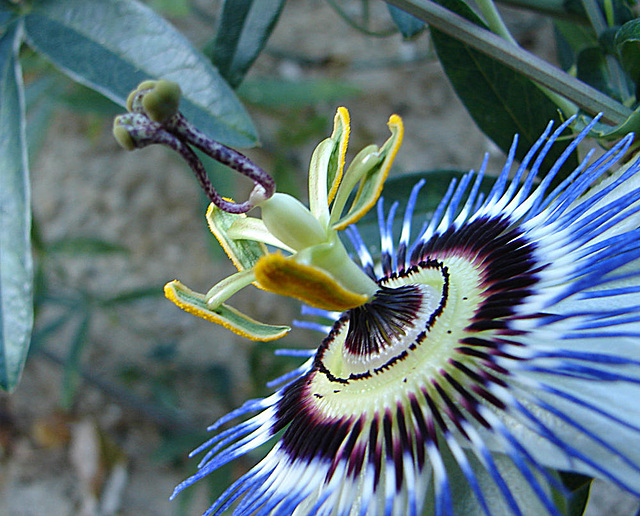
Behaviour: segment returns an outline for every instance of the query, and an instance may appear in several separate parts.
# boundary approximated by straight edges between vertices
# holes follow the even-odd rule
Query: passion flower
[[[397,205],[385,212],[380,194],[388,171],[402,139],[402,121],[394,115],[389,122],[392,135],[382,147],[366,147],[343,173],[349,129],[348,112],[339,108],[332,135],[315,149],[309,176],[309,209],[291,197],[274,194],[264,172],[251,173],[257,184],[249,204],[262,207],[262,219],[248,217],[213,198],[207,217],[212,230],[240,271],[201,295],[176,282],[168,283],[166,293],[178,306],[258,341],[281,337],[289,328],[256,322],[223,303],[248,283],[305,301],[305,312],[327,321],[301,323],[325,333],[316,350],[292,352],[308,359],[269,397],[248,402],[210,426],[217,434],[191,454],[206,452],[197,473],[177,486],[173,496],[220,467],[270,441],[274,445],[265,458],[230,486],[205,514],[221,514],[233,507],[233,515],[273,514],[390,515],[445,514],[562,514],[556,495],[564,490],[556,471],[569,471],[604,479],[640,497],[640,178],[637,161],[610,172],[632,144],[629,135],[595,160],[592,151],[558,187],[550,187],[560,168],[593,126],[579,133],[549,172],[540,178],[539,166],[570,120],[553,131],[551,123],[514,172],[515,139],[505,166],[486,195],[481,193],[485,165],[453,184],[432,216],[416,231],[412,224],[424,179],[409,194],[399,233],[393,231]],[[183,146],[193,145],[192,130],[175,129],[177,122],[164,113],[160,123],[141,112],[132,125],[128,119],[125,134],[139,147],[135,128],[154,124]],[[369,254],[373,242],[364,242],[354,224],[377,202],[380,255]],[[346,228],[357,263],[352,261],[338,233]],[[239,417],[242,421],[224,431],[220,428]],[[230,166],[245,167],[241,158]]]

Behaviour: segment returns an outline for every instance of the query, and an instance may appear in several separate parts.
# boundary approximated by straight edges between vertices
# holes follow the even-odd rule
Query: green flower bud
[[[136,149],[136,145],[127,128],[122,124],[121,117],[115,117],[112,132],[114,137],[120,146],[129,151]]]
[[[160,80],[155,83],[153,88],[142,96],[141,102],[145,112],[151,120],[159,123],[163,123],[178,113],[181,91],[179,85],[176,83],[164,80]]]

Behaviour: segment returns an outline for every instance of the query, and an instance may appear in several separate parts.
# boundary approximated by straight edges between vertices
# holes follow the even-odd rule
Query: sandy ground
[[[175,484],[195,469],[195,462],[178,460],[203,439],[195,433],[257,390],[249,374],[253,344],[187,314],[159,296],[119,308],[94,311],[81,364],[86,376],[69,411],[61,408],[62,367],[41,353],[31,356],[20,385],[12,396],[0,396],[0,516],[139,515],[199,514],[209,504],[206,484],[195,487],[182,503],[167,501]],[[110,137],[110,122],[64,110],[57,114],[43,150],[32,164],[33,212],[45,242],[74,237],[97,237],[127,247],[127,254],[62,256],[49,266],[53,292],[61,294],[83,290],[106,297],[136,288],[158,287],[176,277],[196,290],[205,291],[233,268],[212,251],[212,238],[205,228],[202,200],[195,181],[176,158],[160,148],[126,154]],[[336,105],[344,103],[352,111],[352,149],[387,138],[386,120],[393,111],[404,117],[407,137],[397,161],[397,172],[451,167],[467,169],[479,166],[485,152],[491,153],[493,163],[500,163],[500,153],[476,128],[450,88],[424,36],[410,44],[397,36],[381,39],[365,37],[347,26],[322,1],[290,0],[266,52],[252,70],[251,77],[275,76],[304,79],[326,77],[347,81],[359,87],[363,94],[301,111],[304,117],[321,113],[331,121]],[[284,323],[297,316],[297,305],[250,293],[240,295],[235,304],[258,319]],[[265,148],[248,153],[267,169],[274,166],[278,131],[283,131],[283,116],[257,109],[251,110]],[[599,494],[590,515],[628,516],[637,503],[605,486],[597,486]],[[549,27],[529,18],[515,17],[525,37],[537,34],[541,51],[548,54]],[[46,346],[55,357],[67,356],[76,322],[47,339]],[[315,140],[285,149],[285,157],[304,174]],[[175,20],[199,44],[208,26],[200,19]],[[40,328],[54,319],[61,309],[47,305],[37,319]],[[318,338],[298,329],[288,337],[284,347]],[[163,395],[177,408],[149,414],[152,399],[156,405]],[[181,424],[184,437],[171,448],[167,430]],[[299,54],[323,63],[311,66],[300,64]],[[220,392],[231,391],[222,402]]]

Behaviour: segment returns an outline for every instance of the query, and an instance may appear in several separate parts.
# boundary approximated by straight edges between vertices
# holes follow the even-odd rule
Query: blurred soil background
[[[206,426],[250,398],[268,394],[265,383],[297,365],[295,360],[272,356],[276,347],[316,347],[322,336],[299,328],[277,344],[253,343],[179,310],[162,296],[162,285],[175,277],[201,293],[234,270],[209,233],[204,218],[206,203],[192,175],[176,156],[159,147],[128,153],[119,148],[111,136],[112,116],[123,111],[64,78],[37,58],[24,69],[32,94],[29,111],[35,244],[39,275],[36,326],[33,349],[19,386],[12,395],[0,394],[0,516],[137,515],[200,514],[231,480],[255,462],[253,455],[235,462],[169,502],[172,487],[195,471],[197,459],[187,460],[187,453],[206,439]],[[488,151],[493,170],[501,169],[502,155],[478,129],[452,91],[431,49],[427,33],[408,43],[397,34],[374,38],[351,27],[323,0],[289,0],[266,48],[239,91],[257,127],[263,146],[245,152],[274,175],[282,190],[304,195],[307,167],[314,146],[329,134],[336,106],[348,106],[352,120],[351,155],[368,143],[382,143],[387,137],[386,121],[392,112],[402,115],[405,125],[405,139],[394,169],[395,174],[438,168],[477,168]],[[169,18],[199,48],[214,35],[218,2],[158,0],[149,4]],[[285,325],[299,316],[299,304],[250,290],[235,297],[232,303],[259,320]],[[553,60],[552,29],[547,20],[511,10],[507,18],[520,43]],[[591,515],[631,515],[638,502],[599,485]],[[214,181],[224,195],[243,199],[249,185],[216,171]],[[385,33],[392,28],[384,3],[372,1],[370,30]],[[34,91],[45,74],[52,94],[43,101]],[[361,1],[336,2],[357,20]]]

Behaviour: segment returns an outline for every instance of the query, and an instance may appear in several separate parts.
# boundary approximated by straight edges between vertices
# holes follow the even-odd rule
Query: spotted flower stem
[[[114,123],[114,134],[123,147],[129,149],[145,147],[152,144],[164,145],[179,153],[193,171],[200,185],[211,202],[224,211],[230,213],[245,213],[269,198],[275,193],[275,183],[272,177],[243,154],[213,140],[193,126],[178,110],[180,91],[176,84],[165,81],[146,81],[130,94],[126,104],[131,113],[117,117]],[[209,179],[202,163],[189,144],[199,149],[215,160],[246,176],[254,182],[254,188],[248,200],[242,203],[237,203],[224,199],[215,189]]]

